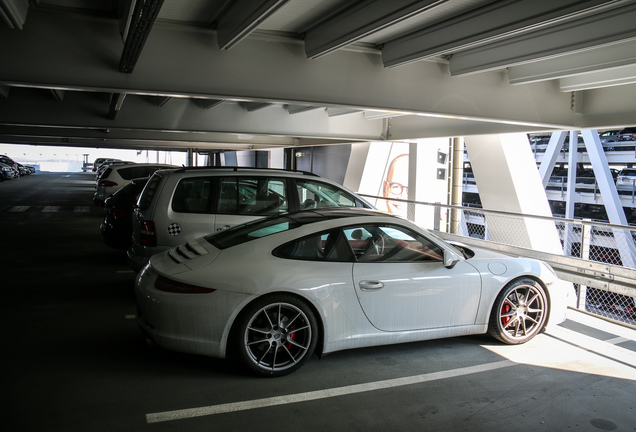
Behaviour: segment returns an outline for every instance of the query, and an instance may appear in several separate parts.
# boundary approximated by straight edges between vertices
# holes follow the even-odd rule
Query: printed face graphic
[[[383,184],[383,197],[406,200],[408,197],[408,154],[395,157],[389,167],[386,178]],[[390,213],[406,216],[406,203],[394,201],[386,201],[387,205],[387,211]]]

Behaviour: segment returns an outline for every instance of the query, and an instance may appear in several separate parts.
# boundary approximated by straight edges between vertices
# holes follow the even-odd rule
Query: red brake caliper
[[[290,339],[295,341],[296,335],[296,334],[297,333],[294,332],[290,333],[288,339]],[[288,343],[286,347],[288,348],[286,349],[291,349],[292,345],[291,343]],[[290,328],[292,329],[295,327],[293,326]]]
[[[511,319],[511,317],[509,316],[502,316],[510,312],[512,308],[511,307],[509,303],[505,303],[502,307],[501,312],[502,318],[501,318],[503,326],[505,327]]]

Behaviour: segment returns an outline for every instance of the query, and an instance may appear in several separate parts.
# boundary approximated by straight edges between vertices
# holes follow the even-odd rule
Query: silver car
[[[252,220],[280,213],[312,208],[337,207],[359,207],[374,208],[367,201],[337,183],[311,173],[273,169],[210,167],[186,167],[176,170],[160,170],[153,175],[142,192],[133,215],[133,233],[132,244],[128,251],[128,262],[135,271],[139,271],[152,255],[190,240]]]
[[[529,341],[546,327],[564,321],[568,302],[574,297],[573,286],[558,279],[550,266],[537,260],[511,257],[491,251],[452,246],[431,233],[400,217],[366,209],[317,209],[262,219],[192,241],[154,256],[136,278],[137,320],[144,333],[158,345],[168,349],[223,358],[232,356],[257,375],[280,376],[298,369],[317,350],[322,354],[354,348],[486,333],[507,344],[519,344]]]

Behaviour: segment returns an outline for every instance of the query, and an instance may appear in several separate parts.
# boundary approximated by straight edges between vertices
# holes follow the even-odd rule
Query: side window
[[[356,200],[353,196],[341,189],[329,184],[310,180],[300,179],[296,181],[300,205],[300,209],[305,209],[331,207],[356,207]]]
[[[346,239],[341,230],[338,229],[330,231],[312,235],[298,239],[281,246],[273,251],[274,255],[283,258],[305,260],[337,262],[350,262],[354,261],[354,257]]]
[[[176,188],[172,202],[172,210],[176,212],[187,213],[210,213],[210,195],[212,182],[212,178],[204,177],[197,177],[195,178],[187,178],[180,180]]]
[[[286,212],[288,208],[287,189],[285,180],[283,179],[260,177],[225,177],[220,180],[219,200],[217,208],[217,212],[221,214],[262,215],[271,215]]]
[[[411,231],[398,226],[388,225],[364,225],[345,229],[344,233],[356,257],[358,262],[406,262],[429,261],[443,261],[443,250],[429,239]]]
[[[138,201],[138,206],[141,210],[145,210],[149,208],[155,195],[158,188],[162,180],[162,177],[158,175],[153,175],[148,182],[144,188],[140,197]]]

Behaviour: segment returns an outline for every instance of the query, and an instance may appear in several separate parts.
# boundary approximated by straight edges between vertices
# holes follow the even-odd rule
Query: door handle
[[[383,288],[384,288],[384,284],[380,281],[364,280],[359,282],[359,286],[362,291],[372,291],[379,290]]]

